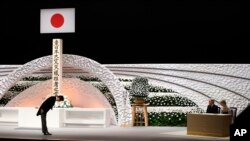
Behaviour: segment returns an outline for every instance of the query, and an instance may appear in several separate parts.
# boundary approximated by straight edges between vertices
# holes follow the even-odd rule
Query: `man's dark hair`
[[[64,97],[61,95],[56,96],[59,97],[60,101],[64,101]]]

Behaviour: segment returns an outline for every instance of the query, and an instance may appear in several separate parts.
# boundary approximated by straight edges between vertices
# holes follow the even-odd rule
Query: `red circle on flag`
[[[60,28],[64,23],[64,18],[61,14],[57,13],[53,15],[52,14],[51,21],[52,26],[56,28]]]

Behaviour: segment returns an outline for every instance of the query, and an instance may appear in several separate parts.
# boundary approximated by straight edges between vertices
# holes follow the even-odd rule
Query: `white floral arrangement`
[[[149,86],[148,79],[143,77],[135,77],[137,78],[133,79],[131,86],[130,95],[136,97],[147,97],[149,93]]]
[[[70,101],[67,96],[64,96],[64,101],[56,101],[54,107],[57,108],[72,108],[73,107],[71,103],[70,102]]]

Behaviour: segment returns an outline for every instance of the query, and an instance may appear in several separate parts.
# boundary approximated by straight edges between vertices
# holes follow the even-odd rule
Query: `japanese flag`
[[[73,8],[63,8],[59,9],[41,9],[40,16],[40,33],[64,33],[75,32],[75,9]]]

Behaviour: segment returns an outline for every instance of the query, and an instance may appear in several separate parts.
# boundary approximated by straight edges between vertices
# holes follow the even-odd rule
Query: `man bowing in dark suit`
[[[60,95],[61,96],[57,95],[59,96],[52,96],[46,99],[42,104],[39,109],[37,113],[37,116],[41,115],[42,131],[44,134],[45,135],[52,135],[52,134],[48,132],[47,126],[46,119],[47,112],[51,109],[52,110],[54,105],[56,101],[64,101],[64,97]]]

